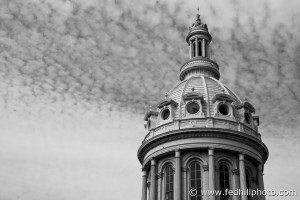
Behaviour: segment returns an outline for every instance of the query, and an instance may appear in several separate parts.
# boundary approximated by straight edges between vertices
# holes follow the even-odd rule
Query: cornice
[[[195,29],[191,31],[190,31],[187,36],[186,38],[186,42],[189,43],[190,36],[191,37],[194,35],[203,35],[208,37],[209,41],[209,44],[212,40],[212,38],[208,31],[209,30],[201,29]]]
[[[163,133],[166,132],[177,130],[182,130],[191,128],[195,129],[208,127],[213,128],[217,128],[233,130],[241,132],[245,133],[243,134],[251,135],[261,140],[260,134],[251,125],[239,122],[234,121],[236,120],[217,117],[204,117],[202,118],[197,118],[179,119],[175,119],[172,121],[161,124],[150,130],[148,134],[145,137],[142,143],[144,143],[151,138]]]
[[[196,57],[192,57],[194,58],[190,59],[183,64],[180,68],[180,71],[182,71],[182,70],[185,66],[189,64],[193,64],[193,62],[197,62],[204,63],[212,64],[216,70],[219,70],[219,68],[218,64],[214,61],[206,57],[198,56]]]
[[[190,72],[189,71],[197,69],[210,71],[210,72],[214,74],[215,78],[218,79],[220,78],[219,67],[217,63],[213,61],[208,58],[200,56],[198,56],[189,60],[182,65],[180,69],[180,80],[183,80],[186,73]]]
[[[204,165],[202,166],[204,171],[209,171],[209,166],[208,165]]]
[[[197,138],[201,137],[205,138],[209,137],[210,138],[221,138],[240,142],[253,147],[260,153],[265,163],[267,159],[269,154],[268,150],[266,146],[263,142],[256,138],[252,136],[243,134],[243,133],[237,131],[215,128],[202,128],[194,130],[192,129],[177,130],[168,132],[155,136],[142,144],[139,149],[137,153],[140,163],[142,163],[145,155],[149,151],[153,148],[161,144],[172,141],[188,138]]]

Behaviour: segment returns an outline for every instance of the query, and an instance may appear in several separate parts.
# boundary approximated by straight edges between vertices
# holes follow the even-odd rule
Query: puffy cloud
[[[55,148],[55,141],[66,135],[61,144],[72,148],[74,144],[79,152],[81,144],[76,146],[84,137],[84,133],[89,132],[88,136],[98,141],[106,147],[94,133],[99,129],[104,142],[125,140],[127,145],[140,144],[142,129],[133,130],[129,128],[139,123],[142,127],[142,114],[148,106],[156,104],[166,91],[172,88],[177,83],[180,65],[187,60],[188,52],[185,40],[189,25],[194,21],[197,6],[199,5],[201,17],[208,26],[213,38],[212,45],[212,58],[220,64],[221,80],[243,98],[247,97],[255,106],[262,121],[261,132],[270,148],[270,170],[274,172],[276,168],[271,165],[284,159],[284,152],[280,153],[275,144],[280,140],[282,147],[288,147],[293,140],[299,142],[298,123],[300,119],[299,90],[300,38],[296,35],[299,31],[299,1],[290,1],[288,5],[284,0],[271,1],[200,1],[189,1],[184,4],[180,1],[149,1],[145,2],[135,1],[96,1],[30,0],[26,1],[4,0],[0,2],[0,89],[3,132],[2,136],[13,147],[17,147],[18,142],[12,142],[13,138],[33,137],[34,147],[24,155],[19,155],[19,150],[13,151],[7,146],[1,148],[17,158],[8,162],[7,157],[1,157],[8,165],[13,164],[13,168],[8,174],[14,173],[21,158],[29,158],[35,147],[41,144],[42,136],[31,132],[45,132],[44,137],[54,134],[45,144]],[[57,188],[52,192],[47,193],[54,184],[53,182],[36,192],[24,181],[14,188],[23,188],[21,193],[27,191],[29,199],[54,195],[52,199],[56,199],[61,195],[66,199],[74,199],[69,189],[59,192]],[[49,159],[58,156],[52,148],[40,153]],[[45,163],[40,163],[40,175],[46,179],[50,175],[42,170],[49,169]],[[79,138],[67,142],[75,131]],[[10,199],[12,192],[7,191],[2,198]],[[288,180],[277,176],[271,180],[283,181]],[[82,194],[81,199],[94,199],[90,196]],[[71,153],[61,157],[72,159]],[[94,150],[88,149],[84,155],[90,154]],[[60,180],[58,168],[55,180]],[[4,181],[14,179],[5,175]],[[22,132],[23,128],[25,136],[21,136],[16,132]],[[297,152],[297,149],[291,147],[290,152]],[[96,188],[95,182],[87,187]],[[273,186],[266,178],[266,185]],[[130,129],[123,134],[119,130]],[[98,166],[97,162],[87,166]],[[61,161],[57,158],[58,165],[49,168],[57,167]],[[134,149],[129,146],[128,153]],[[80,163],[82,158],[73,162]],[[69,164],[61,165],[71,168]],[[36,159],[42,162],[47,162],[42,159]],[[291,162],[297,165],[297,160]],[[79,188],[85,188],[83,183]],[[86,144],[93,141],[88,139]],[[109,163],[109,159],[104,160]]]

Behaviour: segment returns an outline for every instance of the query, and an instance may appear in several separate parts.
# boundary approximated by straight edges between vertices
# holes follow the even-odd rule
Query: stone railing
[[[237,122],[224,119],[216,118],[214,118],[210,117],[212,118],[183,119],[179,120],[175,120],[172,122],[166,123],[159,126],[150,130],[148,134],[145,137],[143,142],[147,141],[148,140],[153,137],[163,133],[176,130],[187,129],[211,128],[217,128],[236,131],[242,132],[246,134],[250,135],[261,140],[261,136],[256,130],[249,126],[242,123]]]
[[[207,64],[211,67],[217,70],[218,72],[219,68],[219,67],[217,63],[211,60],[206,58],[201,58],[203,59],[199,59],[191,60],[185,63],[181,66],[180,71],[183,71],[188,68],[192,66]]]

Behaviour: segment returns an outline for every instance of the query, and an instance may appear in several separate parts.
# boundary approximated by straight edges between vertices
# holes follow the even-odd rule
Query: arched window
[[[221,164],[219,168],[220,185],[220,189],[222,194],[221,193],[220,200],[225,200],[229,199],[228,191],[230,186],[229,185],[229,170],[227,166],[228,165],[222,164]]]
[[[200,39],[198,39],[198,56],[202,56],[202,44],[201,46],[202,43]]]
[[[250,178],[249,173],[250,172],[246,171],[246,186],[248,190],[249,192],[251,188],[250,184],[251,186],[250,182]],[[250,191],[248,194],[248,200],[252,199],[251,198]]]
[[[196,196],[190,196],[190,200],[201,200],[201,168],[199,163],[197,162],[192,162],[190,166],[190,190],[195,189],[197,190],[197,192]]]
[[[165,174],[165,200],[173,200],[174,182],[174,176],[173,169],[171,165],[170,165],[166,167]]]
[[[196,53],[196,43],[195,39],[192,43],[193,47],[192,45],[192,57],[195,57]]]
[[[208,57],[209,57],[209,51],[208,42],[206,40],[205,47],[205,56]]]

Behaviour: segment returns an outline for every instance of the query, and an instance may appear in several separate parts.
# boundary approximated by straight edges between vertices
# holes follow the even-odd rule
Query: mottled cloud
[[[270,158],[267,165],[266,186],[278,188],[275,183],[280,181],[291,187],[300,187],[289,180],[298,165],[296,152],[299,152],[300,89],[300,39],[298,35],[300,31],[300,3],[296,1],[234,1],[151,1],[143,2],[137,1],[55,0],[1,0],[0,7],[0,107],[3,131],[1,136],[3,145],[2,150],[15,158],[9,158],[2,153],[1,158],[5,174],[0,175],[4,181],[11,181],[12,186],[17,192],[10,190],[2,194],[2,199],[17,199],[16,195],[27,195],[25,199],[76,199],[98,199],[100,194],[110,199],[122,199],[118,196],[108,196],[113,190],[107,188],[94,193],[101,183],[87,178],[80,185],[80,179],[87,173],[88,178],[97,168],[103,171],[95,174],[104,180],[109,178],[104,172],[111,165],[122,174],[118,165],[103,153],[110,143],[115,147],[111,154],[115,159],[126,160],[123,154],[118,157],[118,144],[125,142],[123,147],[130,156],[130,161],[135,163],[135,151],[143,136],[142,123],[142,115],[149,105],[155,105],[162,96],[178,82],[179,68],[188,59],[188,50],[185,41],[188,29],[195,19],[196,9],[199,5],[202,20],[206,23],[213,38],[211,45],[212,57],[220,65],[221,81],[235,91],[242,99],[246,97],[252,102],[261,118],[260,130],[264,140],[270,148]],[[86,155],[88,164],[79,166],[78,186],[72,185],[72,178],[78,172],[77,168],[72,170],[73,165],[61,160],[68,159],[77,164],[83,163]],[[273,176],[287,157],[291,164],[284,176]],[[9,174],[28,175],[26,181],[14,185],[15,177]],[[127,188],[121,191],[129,196],[139,197],[140,191]],[[89,156],[95,151],[108,164],[99,164],[94,157]],[[31,183],[34,165],[38,168],[39,178]],[[82,145],[91,146],[77,159],[75,155],[82,151]],[[55,181],[62,181],[61,174],[69,176],[55,188]],[[23,144],[26,150],[23,155],[20,149],[12,149]],[[48,170],[53,169],[57,178],[51,179]],[[53,166],[43,159],[43,154],[48,159],[53,158]],[[67,167],[71,172],[59,172],[62,167]],[[40,154],[35,151],[37,147],[44,149]],[[40,180],[49,180],[49,184],[42,184]],[[127,165],[122,170],[126,171],[133,166]],[[116,183],[118,178],[114,177],[110,184]],[[22,163],[21,159],[29,166],[27,170]],[[70,184],[67,188],[59,190],[61,186]],[[87,191],[79,194],[74,191]],[[60,155],[65,149],[68,153]],[[139,170],[137,162],[134,168]],[[93,172],[85,172],[91,168]]]

